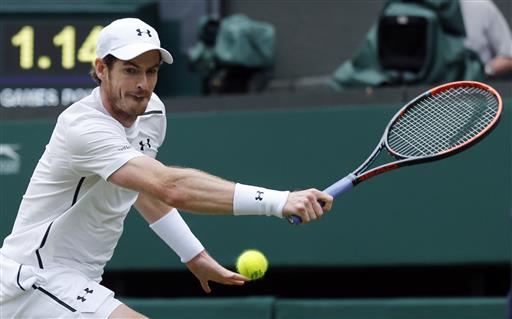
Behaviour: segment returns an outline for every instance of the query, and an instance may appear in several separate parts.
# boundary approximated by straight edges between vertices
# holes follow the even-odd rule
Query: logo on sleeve
[[[257,195],[258,194],[256,198],[255,196],[255,200],[262,201],[263,199],[264,198],[260,195],[262,195],[265,193],[262,191],[257,191]]]
[[[140,147],[140,151],[144,151],[146,149],[144,148],[150,149],[152,148],[150,143],[150,139],[148,137],[145,141],[143,140],[142,139],[139,143]]]

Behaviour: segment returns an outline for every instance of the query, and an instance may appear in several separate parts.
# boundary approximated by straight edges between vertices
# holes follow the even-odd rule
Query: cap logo
[[[140,27],[139,29],[136,29],[137,33],[138,36],[142,36],[143,33],[146,33],[149,37],[153,37],[152,36],[150,32],[150,30],[146,29],[146,31],[145,32],[141,31]]]

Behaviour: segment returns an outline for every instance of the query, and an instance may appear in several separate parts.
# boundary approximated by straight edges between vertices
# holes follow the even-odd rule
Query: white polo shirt
[[[106,262],[110,260],[123,230],[123,223],[126,215],[137,198],[138,193],[107,182],[109,176],[131,159],[140,156],[148,156],[155,157],[158,149],[162,145],[166,131],[166,119],[164,105],[154,93],[144,115],[139,116],[131,128],[125,128],[107,113],[101,101],[99,88],[95,88],[90,95],[70,106],[59,116],[51,138],[43,154],[36,167],[20,206],[12,232],[4,241],[1,253],[12,260],[44,269],[56,264],[68,266],[81,272],[91,279],[100,282]]]

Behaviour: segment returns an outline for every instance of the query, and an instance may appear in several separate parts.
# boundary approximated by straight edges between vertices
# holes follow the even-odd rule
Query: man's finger
[[[209,294],[210,292],[211,294],[211,288],[210,290],[209,284],[207,280],[203,281],[201,281],[201,285],[204,291]]]
[[[231,277],[229,278],[232,280],[244,282],[246,282],[250,281],[250,278],[244,276],[240,274],[236,273],[233,272]]]
[[[311,220],[316,220],[317,218],[317,217],[312,204],[310,201],[308,201],[305,203],[306,209],[306,211],[309,216]]]
[[[321,218],[324,212],[322,208],[318,202],[317,201],[313,203],[313,207],[315,212],[317,216],[317,218]]]

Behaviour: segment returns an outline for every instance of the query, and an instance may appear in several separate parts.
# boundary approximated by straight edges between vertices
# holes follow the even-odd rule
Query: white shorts
[[[114,294],[111,290],[88,278],[78,271],[60,266],[55,266],[43,269],[25,265],[13,264],[16,263],[10,260],[7,268],[5,256],[1,263],[1,284],[3,292],[0,301],[0,318],[66,318],[105,319],[122,303],[114,298]]]

